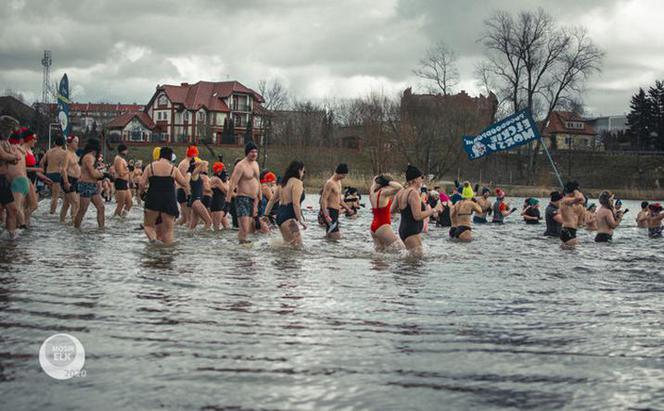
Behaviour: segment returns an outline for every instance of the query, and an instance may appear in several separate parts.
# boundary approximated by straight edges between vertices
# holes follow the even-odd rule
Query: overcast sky
[[[263,0],[179,0],[175,1],[123,0],[2,0],[0,18],[0,92],[8,88],[22,93],[31,102],[41,97],[42,72],[40,62],[44,48],[53,51],[52,80],[58,79],[67,72],[75,101],[146,103],[157,84],[233,79],[255,89],[258,79],[280,78],[292,94],[302,99],[346,98],[365,95],[372,91],[396,93],[411,85],[417,87],[419,83],[412,72],[427,46],[441,39],[459,54],[460,88],[477,95],[479,89],[472,70],[482,56],[482,46],[476,42],[483,29],[482,23],[494,9],[516,11],[541,6],[561,23],[586,26],[593,40],[606,51],[603,71],[588,83],[584,100],[588,111],[598,114],[619,114],[627,111],[630,97],[639,87],[647,87],[657,79],[664,79],[664,27],[661,23],[664,1],[658,0],[453,0]]]

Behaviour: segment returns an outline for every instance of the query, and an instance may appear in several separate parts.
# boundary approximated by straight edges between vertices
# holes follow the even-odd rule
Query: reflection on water
[[[582,246],[572,251],[561,251],[558,241],[541,238],[542,227],[526,226],[515,219],[504,226],[475,226],[473,244],[449,242],[446,230],[433,228],[425,237],[425,256],[422,260],[374,253],[369,229],[370,215],[367,209],[359,219],[340,221],[344,241],[330,242],[315,223],[303,232],[304,250],[285,248],[278,233],[256,238],[252,248],[238,247],[235,232],[193,234],[179,229],[174,247],[151,246],[137,229],[142,211],[136,208],[125,221],[109,220],[106,230],[94,230],[93,212],[81,233],[56,223],[40,205],[34,230],[25,232],[18,242],[0,244],[0,384],[6,409],[114,409],[118,408],[251,409],[430,409],[497,408],[644,409],[664,406],[664,284],[662,242],[649,240],[630,215],[611,245],[594,244],[591,234],[580,231]],[[86,350],[86,377],[60,383],[42,373],[36,360],[40,343],[56,332],[68,332],[81,340]],[[307,221],[315,221],[315,212],[307,211]],[[306,203],[318,204],[314,195]]]

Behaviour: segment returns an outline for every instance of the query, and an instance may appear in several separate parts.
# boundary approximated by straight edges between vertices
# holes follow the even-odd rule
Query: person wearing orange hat
[[[269,201],[271,200],[275,193],[276,185],[276,175],[270,171],[265,171],[260,179],[261,185],[261,200],[259,204],[257,224],[256,223],[256,228],[263,232],[269,232],[269,227],[268,222],[270,221],[270,217],[265,214],[266,207]]]
[[[191,210],[189,206],[190,189],[189,184],[182,186],[176,182],[177,186],[176,194],[177,196],[177,201],[180,207],[180,218],[177,222],[177,225],[189,225],[189,221],[191,213]],[[181,174],[188,179],[190,178],[190,174],[189,170],[192,163],[199,154],[199,152],[196,146],[189,146],[186,151],[186,155],[184,159],[180,161],[178,168]]]
[[[228,204],[226,200],[228,196],[228,178],[223,162],[215,162],[213,165],[213,175],[210,179],[210,184],[212,191],[212,199],[210,205],[210,209],[214,231],[219,231],[222,227],[227,230],[229,227],[229,223],[226,216],[228,208]]]
[[[193,230],[197,226],[199,218],[203,220],[205,225],[206,230],[212,227],[212,219],[203,201],[205,189],[205,180],[207,177],[206,173],[208,166],[208,162],[200,159],[196,157],[189,169],[190,176],[189,183],[190,193],[188,205],[190,209],[189,224],[189,228]]]

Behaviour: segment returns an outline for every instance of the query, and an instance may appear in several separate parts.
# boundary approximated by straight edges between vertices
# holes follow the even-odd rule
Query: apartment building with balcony
[[[262,118],[266,111],[261,105],[263,98],[260,94],[236,81],[214,82],[200,81],[194,84],[184,83],[177,85],[158,85],[153,95],[146,106],[144,111],[154,124],[152,140],[168,143],[183,144],[206,142],[213,144],[228,144],[239,145],[244,144],[245,137],[249,134],[253,140],[259,141],[262,133]]]

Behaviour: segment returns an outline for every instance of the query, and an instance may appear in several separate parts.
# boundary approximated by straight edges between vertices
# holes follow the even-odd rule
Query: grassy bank
[[[308,174],[305,180],[306,193],[317,194],[325,182],[332,174],[336,165],[340,162],[348,163],[351,171],[348,177],[344,180],[343,185],[357,187],[364,195],[369,191],[372,175],[372,169],[370,159],[364,154],[354,150],[312,147],[305,148],[277,147],[269,148],[266,164],[266,168],[272,170],[278,175],[282,174],[289,162],[295,158],[304,161]],[[632,187],[612,187],[607,187],[590,188],[583,186],[583,190],[592,198],[596,198],[602,190],[607,189],[615,193],[617,197],[624,199],[639,200],[664,200],[664,190],[652,190],[636,189]],[[499,187],[505,190],[509,196],[520,197],[534,197],[545,198],[558,187],[542,185],[535,186],[513,185],[496,183],[489,188],[493,189]],[[223,155],[225,163],[230,170],[235,160],[244,157],[243,149],[239,147],[223,147],[213,146],[214,155],[206,146],[199,146],[200,157],[210,162],[217,161],[217,155]],[[149,146],[130,146],[130,152],[129,157],[147,162],[151,160],[153,147]],[[449,194],[453,186],[453,182],[448,180],[428,181],[427,187],[442,186]],[[184,158],[186,147],[177,145],[174,149],[178,159]],[[403,171],[397,170],[390,174],[398,179],[403,179]],[[259,153],[259,160],[263,165],[263,153]]]

